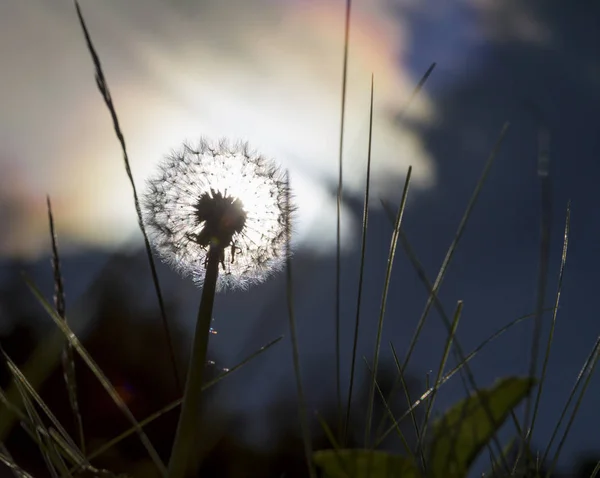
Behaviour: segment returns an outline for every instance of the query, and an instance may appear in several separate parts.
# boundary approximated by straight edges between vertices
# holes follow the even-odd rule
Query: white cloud
[[[114,1],[82,2],[82,8],[105,71],[126,138],[134,173],[139,189],[162,155],[185,139],[194,139],[199,135],[244,137],[260,150],[278,158],[292,173],[299,210],[297,229],[300,241],[324,253],[335,243],[335,198],[325,188],[337,182],[344,11],[343,2],[320,1],[306,2],[257,0],[209,2],[176,8],[158,0]],[[41,197],[48,191],[55,200],[58,230],[75,240],[98,245],[117,244],[136,232],[136,219],[121,156],[108,114],[95,87],[92,66],[70,1],[48,7],[46,3],[9,0],[0,6],[0,53],[7,86],[0,93],[0,101],[9,106],[0,116],[5,161],[16,161],[29,180],[32,196]],[[362,195],[366,164],[370,76],[375,74],[375,106],[372,175],[374,195],[398,191],[409,164],[414,166],[413,187],[427,188],[434,184],[434,167],[418,137],[394,125],[392,119],[417,83],[402,70],[402,56],[409,43],[403,26],[390,19],[379,2],[354,2],[350,49],[344,161],[344,188],[349,194]],[[38,252],[22,245],[23,230],[37,231],[46,220],[42,203],[36,216],[16,218],[22,224],[3,252]],[[434,110],[423,94],[410,109],[416,121],[430,121]],[[353,219],[346,210],[343,215],[344,237],[350,239]]]

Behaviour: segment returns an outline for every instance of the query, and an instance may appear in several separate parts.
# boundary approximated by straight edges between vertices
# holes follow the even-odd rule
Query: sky
[[[488,156],[505,121],[511,121],[508,134],[472,214],[439,296],[450,315],[459,299],[466,301],[458,336],[467,351],[510,320],[533,311],[539,258],[541,197],[537,161],[537,135],[542,124],[549,131],[552,222],[547,305],[554,302],[567,202],[571,201],[571,236],[554,348],[535,440],[544,446],[580,368],[600,331],[593,303],[598,269],[600,141],[597,113],[600,107],[600,6],[589,2],[461,0],[457,1],[353,1],[349,62],[347,121],[344,148],[344,181],[342,314],[344,354],[349,357],[355,306],[361,207],[365,176],[370,78],[375,76],[375,110],[371,217],[359,352],[371,355],[392,226],[378,206],[381,196],[397,204],[408,165],[415,167],[403,226],[430,278],[434,279]],[[101,59],[126,138],[134,177],[139,189],[166,151],[197,135],[244,137],[289,168],[298,205],[296,286],[299,336],[307,386],[320,384],[311,401],[333,390],[333,314],[336,184],[339,134],[344,2],[338,0],[226,1],[210,6],[202,2],[150,2],[84,1],[80,4]],[[45,194],[52,196],[59,235],[67,253],[91,247],[109,250],[140,242],[130,190],[109,116],[94,85],[92,67],[71,2],[7,1],[0,3],[0,59],[2,63],[0,129],[0,217],[9,225],[0,237],[2,256],[46,260],[48,251]],[[245,294],[229,294],[218,299],[217,336],[212,345],[227,366],[286,330],[282,281],[274,280]],[[403,252],[398,250],[382,343],[404,351],[427,297]],[[479,385],[490,385],[497,377],[527,371],[531,326],[522,325],[485,350],[472,365]],[[232,378],[230,388],[251,387],[247,407],[262,408],[281,387],[293,385],[289,346],[281,346],[245,380]],[[600,420],[594,402],[600,392],[597,378],[591,385],[563,453],[564,464],[591,448]],[[413,360],[414,373],[421,377],[437,367],[446,335],[438,317],[432,312]],[[413,88],[433,61],[438,66],[406,117],[399,115]],[[461,397],[463,392],[458,381],[437,398],[441,410]],[[183,281],[174,286],[191,311],[197,302],[194,286]],[[93,268],[81,274],[81,285],[94,274]],[[552,316],[544,315],[545,332]]]

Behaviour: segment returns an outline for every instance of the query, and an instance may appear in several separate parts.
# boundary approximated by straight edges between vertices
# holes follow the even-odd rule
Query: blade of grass
[[[536,396],[530,428],[527,434],[527,441],[525,445],[526,450],[530,447],[531,440],[535,425],[541,397],[546,376],[550,353],[554,336],[558,309],[559,305],[562,288],[562,284],[566,262],[570,227],[570,201],[567,206],[562,253],[558,281],[554,310],[546,350],[542,367],[542,372]],[[535,316],[541,315],[541,312]]]
[[[79,439],[79,447],[85,455],[85,442],[82,418],[79,408],[77,394],[75,368],[74,357],[72,347],[68,342],[62,354],[63,373],[70,404]],[[63,320],[67,321],[66,312],[66,301],[65,296],[56,235],[50,197],[47,195],[47,207],[52,250],[52,260],[55,289],[54,299],[56,312]]]
[[[356,314],[353,343],[351,364],[350,379],[346,411],[346,418],[344,424],[343,443],[347,443],[347,436],[349,427],[354,379],[355,374],[356,356],[359,329],[362,294],[362,288],[363,284],[367,234],[370,182],[372,142],[373,109],[374,89],[374,78],[372,74],[371,81],[370,108],[369,119],[368,152],[367,157],[366,180],[364,201],[361,242],[361,250],[359,276],[357,296]]]
[[[257,356],[261,354],[281,340],[284,336],[280,336],[262,347],[233,367],[210,381],[205,383],[202,388],[203,392],[222,380],[227,376],[239,369]],[[136,428],[131,428],[101,446],[93,452],[88,455],[87,459],[90,461],[103,453],[124,439],[136,432]],[[172,402],[158,411],[152,414],[145,419],[138,422],[139,426],[143,427],[147,425],[182,404],[183,399],[179,399]]]
[[[352,0],[346,0],[344,38],[343,61],[340,124],[338,171],[337,206],[336,227],[336,277],[335,320],[336,387],[336,391],[338,418],[338,433],[341,438],[343,431],[343,417],[341,384],[341,369],[340,362],[341,358],[340,343],[340,324],[341,278],[341,212],[343,192],[343,147],[345,124],[345,116],[349,43]]]
[[[0,448],[1,448],[0,456],[0,460],[6,467],[10,469],[11,473],[18,478],[33,478],[32,476],[16,464],[3,443]]]
[[[399,437],[407,454],[411,457],[415,464],[417,464],[417,460],[413,452],[410,447],[406,438],[399,426],[396,426],[395,429],[396,433]],[[375,383],[376,389],[388,414],[393,417],[393,412],[382,391],[380,387],[376,378],[375,379]],[[371,378],[374,373],[369,364],[367,359],[363,356],[364,361]]]
[[[286,217],[285,229],[286,239],[286,293],[290,333],[294,371],[296,382],[300,422],[306,459],[310,478],[316,478],[316,472],[312,458],[312,443],[310,435],[307,412],[306,401],[303,390],[300,367],[299,350],[296,329],[293,289],[291,258],[291,219],[289,213]],[[290,211],[290,180],[288,171],[286,177],[287,185],[286,192],[287,210]]]
[[[444,376],[437,388],[441,387],[445,383],[464,367],[486,346],[513,326],[525,320],[526,319],[534,317],[535,314],[529,314],[515,319],[497,331],[485,340],[471,352],[456,366]],[[433,393],[433,388],[429,388],[419,399],[415,400],[409,408],[400,418],[394,419],[395,422],[399,422],[414,412],[415,409]],[[377,448],[389,434],[394,430],[395,424],[393,424],[377,439],[373,448]]]
[[[62,425],[29,382],[16,365],[4,351],[0,349],[5,359],[10,372],[14,379],[33,399],[46,415],[59,432],[61,437],[65,440],[69,447],[75,450],[77,454],[82,455],[81,451],[78,448]]]
[[[60,466],[56,451],[49,440],[44,439],[48,436],[47,429],[34,408],[26,392],[19,381],[15,379],[15,382],[20,393],[25,409],[30,421],[35,425],[34,429],[38,443],[40,444],[39,451],[43,458],[49,473],[52,478],[59,478],[56,468]],[[39,431],[43,429],[43,434]]]
[[[74,0],[74,4],[77,14],[95,70],[96,85],[110,113],[114,130],[120,144],[122,150],[125,169],[132,188],[134,203],[138,219],[138,223],[142,234],[153,281],[159,305],[161,316],[173,369],[175,384],[178,390],[181,392],[181,384],[170,330],[167,318],[166,311],[153,256],[147,234],[145,229],[139,200],[129,160],[124,136],[122,132],[112,97],[102,68],[100,60],[92,41],[81,11],[78,1]]]
[[[552,199],[549,172],[546,165],[545,169],[540,169],[541,163],[548,163],[549,133],[545,127],[541,127],[538,136],[539,140],[538,155],[538,174],[541,184],[540,190],[542,211],[541,216],[541,231],[539,249],[538,281],[536,299],[536,316],[533,327],[532,341],[529,370],[529,377],[535,377],[537,370],[542,329],[542,310],[547,291],[548,273],[550,258],[550,241],[552,221]],[[527,399],[525,405],[523,436],[520,444],[519,459],[523,448],[529,446],[532,434],[533,422],[529,424],[531,412],[531,394]],[[537,398],[540,395],[538,391]]]
[[[463,306],[463,301],[459,301],[457,305],[452,324],[451,332],[447,338],[446,343],[439,367],[432,393],[429,398],[423,423],[422,431],[418,445],[418,449],[423,449],[428,426],[439,385],[443,377],[443,375],[457,329]]]
[[[407,197],[412,171],[412,166],[409,166],[405,181],[401,202],[395,221],[389,252],[381,304],[373,364],[374,377],[377,375],[381,339],[383,324],[392,269],[397,245],[398,237],[406,204]],[[375,385],[375,379],[373,378],[371,382],[368,399],[367,418],[365,429],[365,448],[367,448],[371,432],[371,428],[373,405]]]
[[[599,477],[600,469],[600,462],[599,460],[595,467],[590,478],[597,478],[598,475]]]
[[[562,449],[578,411],[585,393],[586,392],[597,364],[600,357],[600,337],[598,337],[591,353],[587,360],[587,367],[584,367],[587,372],[587,376],[568,422],[565,430],[555,453],[552,463],[547,474],[547,478],[550,478],[556,466]]]
[[[402,369],[394,346],[392,342],[389,343],[393,354],[394,362],[398,370],[399,375],[403,390],[404,390],[407,406],[410,407],[413,402],[411,398],[411,394],[405,379],[404,373]],[[421,436],[414,409],[411,408],[410,415],[414,430],[417,443],[421,443]],[[417,451],[419,455],[422,470],[424,471],[426,467],[424,450],[418,448]],[[391,419],[394,420],[394,416],[390,414]]]
[[[7,396],[0,387],[0,401],[2,404],[9,412],[8,416],[12,417],[13,416],[19,419],[22,428],[35,443],[40,448],[44,446],[37,437],[36,428],[41,434],[48,433],[43,429],[39,428],[31,422],[31,419],[23,411],[8,400]],[[14,387],[21,399],[20,390],[15,381]]]
[[[45,299],[37,287],[32,281],[25,277],[26,283],[34,295],[76,351],[96,376],[103,387],[120,410],[136,429],[139,436],[140,440],[148,452],[150,457],[160,472],[162,476],[166,476],[166,469],[159,456],[148,438],[127,406],[112,385],[106,376],[98,366],[67,324],[59,317],[50,305]]]

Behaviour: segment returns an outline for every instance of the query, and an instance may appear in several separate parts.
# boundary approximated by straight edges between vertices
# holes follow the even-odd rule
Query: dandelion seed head
[[[281,269],[284,263],[286,243],[285,228],[291,212],[287,182],[283,173],[274,162],[254,151],[244,142],[232,143],[225,140],[213,143],[202,138],[195,147],[185,143],[180,150],[172,151],[162,162],[156,175],[150,179],[142,203],[145,223],[151,242],[162,259],[184,275],[191,275],[198,286],[203,284],[209,247],[218,247],[220,251],[220,270],[216,290],[228,288],[246,288],[265,279],[272,273]]]

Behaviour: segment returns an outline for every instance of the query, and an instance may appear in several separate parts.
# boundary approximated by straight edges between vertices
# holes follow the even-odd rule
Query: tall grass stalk
[[[341,102],[339,147],[338,168],[338,181],[336,209],[336,269],[335,302],[335,352],[336,374],[336,395],[338,426],[338,433],[341,440],[343,437],[343,412],[342,403],[341,380],[340,318],[341,294],[341,212],[343,196],[343,146],[345,126],[346,93],[347,87],[348,59],[351,11],[352,1],[346,0],[344,36]]]
[[[285,225],[286,247],[286,262],[285,266],[286,272],[286,294],[292,351],[292,355],[297,392],[300,423],[302,434],[306,461],[310,478],[317,478],[315,467],[312,458],[312,442],[308,420],[306,400],[303,389],[300,366],[299,350],[297,337],[294,305],[293,282],[293,278],[291,260],[291,236],[292,228],[290,214],[287,214]],[[286,209],[290,212],[290,183],[288,172],[287,179],[287,205]]]
[[[553,341],[561,293],[567,254],[570,229],[570,202],[567,207],[564,234],[563,247],[559,272],[556,296],[550,331],[543,363],[541,376],[537,391],[530,428],[527,433],[527,440],[524,448],[529,449],[530,444],[534,430],[541,397],[546,377],[550,353]],[[536,319],[541,313],[536,314]],[[518,463],[518,458],[515,463]]]
[[[85,454],[85,442],[82,417],[80,412],[77,394],[75,369],[74,356],[71,344],[67,342],[61,357],[64,377],[70,404],[77,430],[79,442],[79,446],[83,454]],[[67,321],[66,310],[66,302],[58,248],[50,197],[47,195],[47,205],[49,226],[51,241],[53,274],[55,286],[54,302],[57,314]]]
[[[78,1],[74,0],[74,3],[80,24],[85,38],[86,44],[93,61],[95,72],[96,85],[110,113],[115,133],[119,141],[122,150],[125,169],[132,188],[134,203],[140,229],[143,237],[146,253],[157,298],[171,362],[173,368],[173,372],[175,383],[177,390],[181,391],[181,385],[171,333],[168,322],[162,293],[158,278],[154,259],[144,224],[140,203],[131,169],[124,136],[122,132],[114,104],[102,67],[101,62],[92,41],[81,11]]]
[[[373,363],[372,367],[373,371],[373,377],[371,381],[368,398],[365,432],[365,447],[369,447],[375,387],[375,377],[377,372],[378,366],[383,323],[387,302],[389,288],[399,233],[405,208],[412,171],[412,166],[409,166],[405,181],[401,200],[394,226],[388,258],[383,292],[381,302],[376,341]]]
[[[536,317],[533,325],[529,372],[529,377],[535,377],[537,373],[540,345],[542,333],[542,311],[547,292],[549,261],[550,263],[550,242],[552,223],[552,199],[550,177],[548,167],[549,134],[546,127],[540,126],[538,134],[538,175],[541,183],[540,194],[541,213],[540,222],[539,262],[538,269],[536,303]],[[533,394],[527,397],[525,405],[523,434],[520,445],[519,458],[525,447],[529,447],[531,440],[535,417],[537,410],[533,410],[533,417],[531,417],[531,402]],[[535,408],[539,403],[539,393],[538,391]],[[543,384],[539,382],[538,387]],[[543,360],[547,361],[547,357]]]
[[[438,389],[439,389],[439,385],[443,377],[443,373],[448,359],[461,315],[463,306],[463,302],[459,301],[457,305],[452,324],[451,331],[447,339],[438,370],[431,396],[429,397],[424,418],[420,439],[417,445],[417,449],[423,450],[425,438]],[[425,466],[424,473],[428,472]]]
[[[361,243],[360,264],[357,297],[355,325],[352,352],[350,375],[350,379],[346,410],[346,416],[344,424],[343,443],[345,444],[348,438],[348,434],[350,419],[352,397],[355,373],[356,355],[360,321],[360,317],[364,272],[366,248],[366,240],[367,236],[370,183],[371,163],[372,141],[373,110],[374,88],[374,78],[372,74],[371,81],[368,146],[365,191],[363,213]]]

